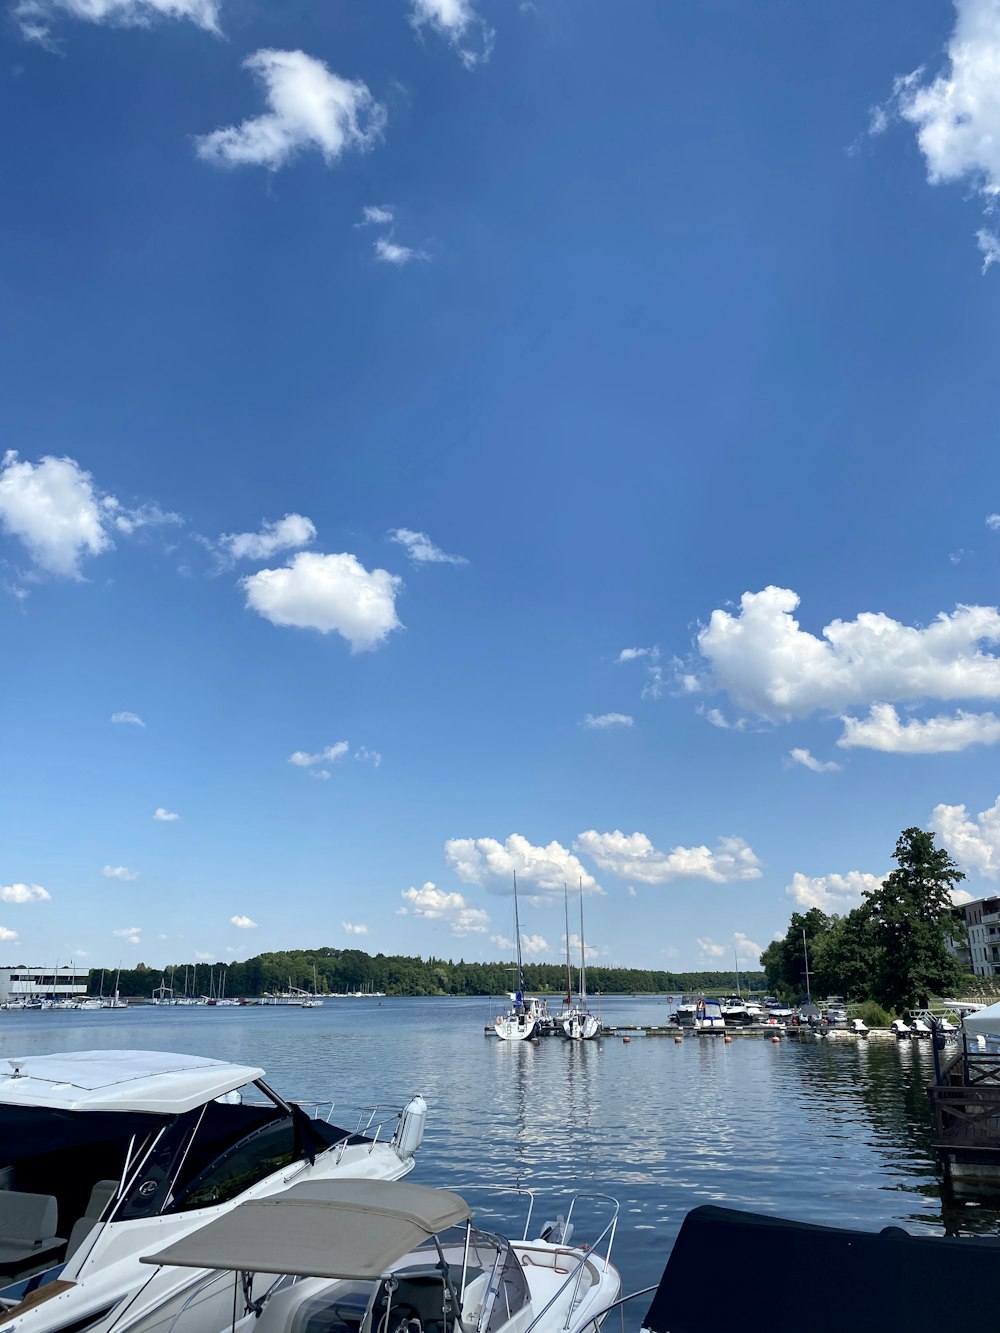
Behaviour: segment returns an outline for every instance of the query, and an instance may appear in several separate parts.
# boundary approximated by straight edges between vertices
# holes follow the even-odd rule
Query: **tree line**
[[[516,986],[513,962],[483,963],[382,954],[370,955],[360,950],[323,947],[318,949],[264,953],[242,962],[178,963],[161,969],[140,963],[135,968],[91,970],[89,981],[90,994],[109,994],[116,986],[123,997],[147,998],[163,984],[178,994],[256,998],[293,987],[324,994],[371,990],[395,996],[502,995]],[[587,975],[589,993],[616,994],[722,992],[737,989],[735,972],[681,972],[588,966]],[[565,965],[535,963],[524,965],[525,988],[528,992],[558,994],[566,991]],[[763,986],[764,973],[756,972],[738,976],[743,989]]]
[[[816,907],[793,915],[786,935],[770,944],[760,956],[769,987],[788,1000],[801,999],[809,989],[813,996],[838,995],[854,1001],[872,1000],[887,1010],[901,1013],[911,1008],[925,1008],[931,996],[955,995],[966,983],[966,975],[948,944],[965,942],[965,925],[954,906],[950,892],[965,876],[948,854],[934,844],[935,833],[911,827],[901,833],[893,855],[898,867],[874,890],[865,893],[862,904],[844,915],[828,914]]]

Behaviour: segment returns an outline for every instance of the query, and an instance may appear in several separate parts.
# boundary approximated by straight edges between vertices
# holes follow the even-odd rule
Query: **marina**
[[[401,1107],[415,1091],[425,1095],[429,1108],[425,1137],[408,1180],[468,1194],[480,1223],[505,1234],[516,1234],[520,1213],[502,1189],[530,1188],[555,1205],[583,1187],[613,1196],[622,1204],[614,1255],[625,1292],[655,1284],[685,1215],[702,1203],[722,1204],[804,1222],[874,1231],[896,1224],[918,1234],[1000,1234],[1000,1210],[983,1203],[968,1207],[943,1184],[936,1164],[925,1087],[934,1074],[931,1042],[824,1040],[761,1042],[736,1031],[731,1045],[713,1036],[625,1043],[620,1036],[589,1041],[502,1042],[482,1040],[485,1000],[446,998],[373,1000],[320,1008],[307,1017],[295,1008],[132,1008],[112,1016],[96,1013],[5,1014],[0,1021],[0,1061],[34,1052],[111,1047],[183,1051],[267,1069],[268,1081],[309,1101],[326,1099],[336,1089],[338,1123],[352,1123],[355,1109],[379,1100]],[[654,998],[602,997],[607,1029],[634,1034],[659,1028],[662,1008]],[[626,1328],[637,1329],[644,1307],[626,1312]]]

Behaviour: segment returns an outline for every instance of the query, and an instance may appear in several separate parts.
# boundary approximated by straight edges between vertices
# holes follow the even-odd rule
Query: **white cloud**
[[[761,946],[747,937],[744,933],[736,931],[734,935],[734,941],[736,952],[739,957],[757,962],[763,950]]]
[[[388,531],[390,540],[402,546],[414,564],[433,563],[446,563],[456,565],[465,565],[469,562],[465,557],[448,554],[434,544],[426,533],[414,531],[406,528],[398,528]]]
[[[144,729],[145,723],[141,717],[132,712],[126,711],[112,713],[111,718],[112,724],[121,724],[134,725]]]
[[[241,580],[248,606],[275,625],[315,629],[322,633],[337,632],[350,643],[352,652],[370,650],[379,646],[392,630],[402,628],[396,614],[395,601],[403,580],[383,570],[367,571],[354,555],[346,553],[326,555],[301,551],[283,568],[262,570]]]
[[[411,24],[418,30],[427,24],[449,41],[455,48],[466,68],[470,69],[490,59],[495,33],[474,10],[471,0],[411,0]]]
[[[1000,514],[992,513],[986,517],[985,522],[987,527],[994,531],[1000,530]]]
[[[815,773],[836,772],[841,771],[841,765],[833,761],[822,761],[813,756],[808,748],[796,748],[791,749],[788,756],[792,762],[806,768]]]
[[[360,936],[364,936],[368,934],[369,930],[368,925],[359,923],[355,924],[356,923],[342,922],[342,929],[349,935]]]
[[[258,923],[248,916],[239,914],[231,917],[230,921],[233,926],[242,929],[252,929],[257,928]]]
[[[632,647],[621,650],[616,660],[619,664],[637,660],[646,660],[646,679],[641,691],[641,699],[646,700],[657,700],[663,696],[663,668],[659,665],[660,653],[658,646],[654,645],[649,647]]]
[[[794,873],[791,883],[786,887],[785,893],[798,906],[804,909],[817,908],[826,913],[845,913],[862,904],[864,893],[873,891],[879,887],[884,877],[857,871],[851,871],[844,874],[833,874],[816,877],[809,877],[799,872]]]
[[[275,171],[305,149],[319,149],[327,165],[333,165],[347,149],[369,150],[378,140],[384,128],[387,113],[362,81],[348,81],[331,72],[324,63],[301,51],[259,50],[242,62],[263,86],[268,113],[196,138],[196,151],[205,160],[222,166],[261,165]]]
[[[7,927],[0,925],[0,941],[6,941],[8,942],[17,941],[19,937],[17,932]]]
[[[745,718],[739,718],[731,723],[720,710],[716,708],[705,710],[704,715],[707,721],[716,728],[724,730],[732,730],[740,732],[746,729],[747,723]]]
[[[353,757],[356,761],[370,764],[373,768],[378,768],[382,762],[382,756],[380,752],[372,750],[362,746],[355,753]]]
[[[214,0],[20,0],[11,10],[25,38],[47,44],[50,34],[50,24],[61,16],[84,21],[128,27],[146,27],[156,18],[188,19],[204,30],[218,33],[219,6]]]
[[[473,933],[486,933],[490,923],[489,916],[484,910],[468,906],[463,894],[439,890],[432,882],[426,882],[420,889],[412,887],[402,892],[401,896],[414,915],[431,920],[441,920],[447,923],[453,935],[461,937]]]
[[[983,257],[981,272],[984,276],[993,264],[1000,262],[1000,236],[985,229],[979,229],[976,233],[977,245]]]
[[[380,237],[375,240],[373,246],[378,262],[388,263],[398,267],[403,266],[415,260],[427,261],[430,257],[426,252],[397,243],[389,237]]]
[[[117,866],[105,865],[101,872],[104,877],[109,878],[116,879],[123,882],[133,882],[140,877],[140,872],[135,871],[123,866]]]
[[[630,885],[627,888],[627,893],[629,897],[637,897],[637,891],[634,886]]]
[[[551,946],[541,934],[528,934],[522,933],[522,952],[529,956],[535,956],[552,952]]]
[[[951,614],[941,612],[927,628],[908,627],[881,613],[862,613],[851,621],[834,620],[822,630],[822,639],[801,629],[792,614],[800,602],[794,591],[771,586],[758,593],[744,593],[738,614],[716,609],[697,637],[698,646],[711,671],[713,686],[726,691],[737,706],[772,720],[785,720],[825,709],[838,712],[851,705],[932,697],[946,700],[983,697],[1000,698],[1000,659],[983,651],[983,645],[1000,641],[1000,612],[994,607],[960,606]]]
[[[504,951],[513,951],[515,946],[513,940],[501,934],[490,935],[491,942],[498,948]]]
[[[263,522],[260,530],[255,533],[222,534],[214,546],[231,562],[244,559],[266,559],[280,551],[299,548],[307,545],[316,538],[316,527],[309,518],[297,513],[287,513],[281,519]]]
[[[977,873],[988,879],[996,879],[1000,873],[1000,796],[993,806],[970,819],[965,804],[949,805],[940,803],[933,811],[930,824],[943,845],[963,869]]]
[[[50,574],[81,580],[80,561],[86,555],[97,555],[114,545],[105,530],[99,496],[93,485],[91,474],[83,470],[70,458],[43,457],[37,465],[19,459],[16,451],[7,451],[0,469],[0,524],[6,532],[20,540],[37,566]]]
[[[195,959],[201,961],[210,961],[213,957],[213,953],[197,950],[195,950]]]
[[[153,817],[154,821],[161,822],[173,822],[180,819],[179,813],[169,811],[162,807],[158,807],[155,811]]]
[[[700,952],[699,962],[709,962],[724,957],[727,952],[726,946],[718,943],[707,937],[699,937],[695,940]]]
[[[654,661],[659,659],[659,649],[655,645],[651,647],[636,647],[626,648],[621,651],[616,659],[618,663],[623,663],[643,658],[649,658]]]
[[[544,846],[535,846],[520,834],[511,834],[503,844],[492,838],[452,839],[445,842],[445,854],[447,862],[463,882],[483,886],[491,893],[508,894],[512,892],[513,876],[516,871],[519,886],[529,891],[563,895],[564,884],[581,885],[585,893],[603,893],[603,889],[572,853],[556,841]]]
[[[362,214],[362,220],[359,226],[374,225],[391,225],[394,219],[394,213],[389,207],[380,205],[372,205],[363,207]]]
[[[588,729],[609,729],[619,727],[633,727],[634,719],[630,715],[614,712],[601,715],[586,714],[581,725]]]
[[[662,697],[663,689],[663,668],[659,666],[649,666],[647,670],[647,677],[639,696],[644,700],[657,700]]]
[[[111,527],[126,535],[155,523],[182,523],[178,514],[165,514],[155,505],[145,505],[130,511],[113,496],[102,494],[94,485],[92,475],[71,458],[44,457],[36,464],[20,460],[16,450],[5,453],[0,469],[0,527],[23,544],[34,564],[48,574],[82,580],[81,561],[88,556],[95,556],[115,546],[109,531]]]
[[[51,901],[51,896],[41,885],[17,883],[0,887],[0,902],[11,904],[24,904],[41,901]]]
[[[638,832],[628,835],[619,830],[604,834],[591,830],[580,834],[574,843],[574,849],[593,858],[599,867],[623,879],[634,879],[644,883],[661,884],[680,879],[704,879],[714,883],[728,883],[761,878],[760,861],[746,842],[740,837],[722,837],[714,851],[705,846],[673,848],[669,853],[659,851],[645,834]]]
[[[120,938],[133,945],[137,946],[141,944],[141,927],[133,926],[113,930],[112,934],[116,937]]]
[[[955,716],[938,716],[923,720],[913,719],[903,723],[892,704],[875,704],[865,719],[843,716],[844,732],[837,744],[842,747],[861,747],[885,752],[906,754],[958,752],[976,744],[990,745],[1000,740],[1000,720],[993,713],[973,714],[959,710]]]
[[[335,763],[349,752],[350,746],[346,741],[339,741],[333,745],[326,747],[322,750],[312,754],[302,751],[297,751],[290,755],[288,761],[292,765],[304,768],[308,768],[327,763]],[[329,776],[328,772],[325,776]]]

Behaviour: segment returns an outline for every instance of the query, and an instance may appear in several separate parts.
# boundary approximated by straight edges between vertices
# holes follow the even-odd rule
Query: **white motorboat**
[[[850,1021],[850,1028],[851,1032],[860,1037],[868,1037],[869,1029],[861,1018],[855,1018]]]
[[[423,1133],[427,1105],[417,1096],[400,1112],[368,1107],[353,1133],[332,1122],[333,1102],[306,1107],[283,1099],[263,1081],[263,1069],[194,1056],[149,1051],[87,1051],[9,1059],[0,1080],[0,1279],[1,1333],[58,1333],[107,1330],[126,1308],[132,1317],[157,1308],[192,1281],[190,1274],[168,1269],[152,1275],[139,1264],[140,1256],[190,1233],[242,1203],[284,1191],[291,1182],[346,1178],[397,1179],[411,1170]]]
[[[148,1333],[169,1328],[174,1333],[295,1333],[324,1330],[351,1333],[577,1333],[595,1330],[620,1293],[620,1277],[609,1260],[618,1218],[618,1203],[604,1195],[576,1196],[570,1202],[565,1221],[549,1223],[531,1240],[531,1208],[521,1240],[511,1240],[473,1225],[469,1205],[457,1193],[403,1182],[328,1180],[299,1184],[279,1195],[242,1204],[217,1221],[142,1259],[162,1271],[212,1268],[182,1300],[175,1298],[153,1316],[137,1322],[124,1314],[113,1333]],[[592,1245],[572,1245],[576,1202],[585,1197],[610,1207],[610,1218]]]
[[[898,1040],[906,1040],[911,1038],[913,1034],[910,1025],[900,1018],[895,1018],[890,1025],[890,1029]]]
[[[715,1031],[723,1032],[725,1028],[725,1021],[720,1002],[715,999],[701,999],[696,1003],[695,1011],[694,1026],[696,1030]]]

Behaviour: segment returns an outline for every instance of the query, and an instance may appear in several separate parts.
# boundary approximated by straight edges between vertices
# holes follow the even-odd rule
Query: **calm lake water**
[[[685,1212],[707,1201],[752,1208],[800,1220],[877,1229],[895,1222],[917,1232],[1000,1234],[1000,1210],[946,1201],[936,1177],[924,1085],[932,1073],[932,1052],[919,1045],[737,1040],[728,1046],[716,1039],[608,1039],[579,1044],[549,1037],[536,1045],[501,1042],[483,1034],[494,1010],[486,999],[333,999],[320,1008],[142,1008],[91,1013],[0,1013],[0,1057],[63,1050],[106,1048],[174,1050],[260,1065],[277,1091],[306,1099],[336,1099],[338,1124],[353,1124],[352,1109],[376,1101],[401,1106],[413,1092],[423,1092],[430,1106],[427,1134],[411,1180],[452,1187],[521,1185],[536,1190],[546,1218],[565,1208],[565,1194],[584,1189],[613,1195],[623,1208],[614,1255],[627,1292],[656,1282]],[[613,997],[603,1000],[603,1017],[611,1023],[661,1024],[668,1012],[663,1000]],[[635,1328],[648,1303],[638,1301],[626,1326]],[[483,1203],[475,1192],[469,1200],[482,1216]]]

